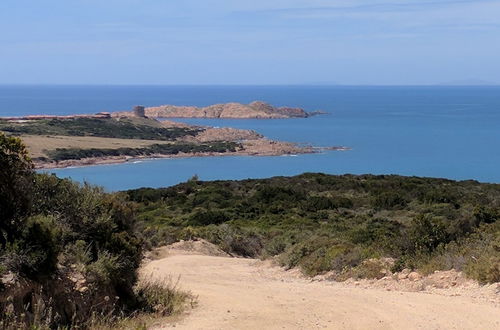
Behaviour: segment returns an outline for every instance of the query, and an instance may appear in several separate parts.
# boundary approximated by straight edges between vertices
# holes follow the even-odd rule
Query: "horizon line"
[[[302,86],[323,87],[500,87],[500,83],[496,83],[473,84],[433,83],[435,84],[352,84],[330,83],[292,83],[252,84],[197,84],[193,83],[179,84],[145,84],[111,83],[110,84],[104,83],[25,83],[0,83],[1,87],[11,86],[14,87],[30,86],[51,87],[105,87],[187,87],[286,87],[298,87]]]

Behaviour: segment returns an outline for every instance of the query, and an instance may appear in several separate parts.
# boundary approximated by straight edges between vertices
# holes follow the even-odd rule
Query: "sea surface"
[[[169,186],[185,181],[196,174],[202,180],[260,178],[282,175],[293,175],[305,172],[321,172],[335,174],[353,173],[394,174],[424,176],[500,183],[500,87],[372,87],[326,86],[64,86],[0,86],[0,116],[36,114],[72,114],[124,110],[138,104],[149,106],[165,104],[207,106],[214,103],[264,101],[280,106],[301,107],[309,111],[323,110],[329,113],[304,119],[254,120],[183,119],[179,121],[195,124],[254,129],[270,138],[320,146],[346,146],[353,149],[348,151],[332,151],[319,154],[267,157],[229,156],[176,159],[146,160],[114,165],[106,165],[52,170],[56,175],[103,186],[110,191],[142,187],[156,187]]]

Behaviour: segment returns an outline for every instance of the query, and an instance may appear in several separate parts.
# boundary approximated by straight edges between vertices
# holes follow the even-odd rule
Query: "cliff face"
[[[157,118],[233,118],[239,118],[243,119],[258,118],[268,119],[275,118],[294,118],[292,117],[303,118],[308,117],[308,113],[299,108],[281,107],[275,107],[264,102],[256,101],[249,104],[231,103],[211,105],[207,107],[179,106],[167,105],[145,108],[145,116]]]

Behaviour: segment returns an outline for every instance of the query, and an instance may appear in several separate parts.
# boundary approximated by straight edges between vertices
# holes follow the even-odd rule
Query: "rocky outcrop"
[[[255,140],[263,138],[262,135],[252,130],[248,130],[231,128],[213,128],[209,127],[202,131],[195,136],[186,136],[185,139],[189,141],[204,143],[204,142],[221,141],[230,141],[239,142],[247,140]]]
[[[167,105],[145,108],[145,116],[157,118],[235,118],[244,119],[259,118],[263,119],[284,118],[307,118],[310,114],[300,108],[284,107],[275,107],[267,103],[259,101],[256,101],[249,104],[231,103],[211,105],[206,107],[182,106]]]

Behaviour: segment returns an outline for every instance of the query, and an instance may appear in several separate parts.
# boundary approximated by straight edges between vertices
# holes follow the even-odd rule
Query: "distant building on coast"
[[[146,118],[145,111],[145,107],[140,105],[138,105],[133,107],[133,112],[136,117]]]

